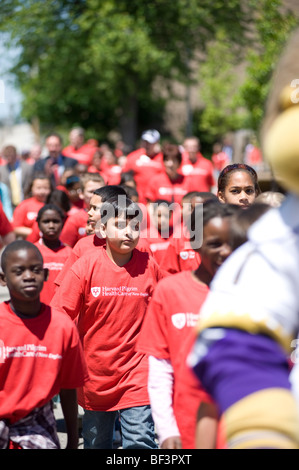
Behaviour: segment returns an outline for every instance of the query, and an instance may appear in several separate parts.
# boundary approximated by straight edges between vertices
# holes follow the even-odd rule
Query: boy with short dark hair
[[[40,294],[48,272],[43,266],[43,258],[37,247],[27,241],[19,240],[8,245],[2,255],[0,281],[2,286],[7,286],[11,299],[0,304],[0,448],[53,449],[60,447],[56,429],[56,423],[52,408],[52,398],[59,393],[67,430],[68,438],[67,448],[78,448],[77,403],[76,388],[83,385],[88,379],[87,371],[77,329],[68,317],[40,302]]]
[[[148,448],[156,448],[154,427],[150,410],[147,388],[147,361],[145,356],[134,349],[153,290],[162,276],[155,260],[146,252],[142,252],[136,249],[139,238],[139,224],[142,216],[139,206],[124,196],[119,196],[102,204],[101,209],[100,232],[105,241],[104,245],[80,257],[69,270],[52,300],[52,304],[66,313],[76,321],[84,349],[91,380],[78,393],[79,403],[85,411],[83,418],[83,435],[85,448],[112,449],[114,422],[119,412],[122,432],[122,447],[126,449]]]
[[[105,182],[102,176],[97,173],[86,173],[79,178],[80,184],[80,192],[78,196],[79,200],[82,201],[83,207],[79,208],[75,212],[70,214],[67,218],[61,233],[61,242],[73,248],[79,239],[86,237],[86,229],[88,218],[88,212],[90,209],[90,203],[94,190],[105,186]]]

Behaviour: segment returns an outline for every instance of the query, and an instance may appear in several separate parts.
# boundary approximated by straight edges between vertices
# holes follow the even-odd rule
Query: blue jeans
[[[112,449],[113,443],[113,439],[115,420],[119,412],[122,438],[122,449],[156,449],[157,445],[155,439],[154,423],[152,418],[150,406],[146,406],[142,406],[107,412],[84,410],[82,422],[82,433],[84,441],[84,449]]]

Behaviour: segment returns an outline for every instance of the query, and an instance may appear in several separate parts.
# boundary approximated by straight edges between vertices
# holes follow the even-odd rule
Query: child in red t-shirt
[[[171,203],[176,203],[180,204],[184,195],[189,191],[189,178],[183,175],[179,171],[182,161],[182,156],[178,146],[169,143],[164,145],[162,150],[164,171],[159,173],[148,180],[145,191],[145,196],[148,201],[154,202],[159,199],[163,199],[168,201]]]
[[[71,248],[63,244],[60,239],[60,235],[65,218],[63,211],[57,206],[53,204],[45,204],[40,210],[37,217],[37,221],[41,236],[38,242],[35,243],[42,255],[44,260],[44,267],[48,269],[48,277],[44,284],[43,289],[40,295],[41,301],[47,304],[50,304],[56,288],[54,283],[55,279],[62,269],[71,254]]]
[[[201,436],[201,446],[212,448],[216,445],[217,414],[212,400],[200,384],[186,364],[187,357],[196,338],[195,328],[201,307],[209,291],[209,285],[216,271],[232,251],[229,243],[230,239],[229,220],[236,209],[222,204],[217,200],[211,200],[193,210],[190,224],[191,234],[190,243],[194,250],[200,252],[201,262],[196,270],[182,272],[163,279],[156,288],[138,339],[137,350],[149,355],[149,392],[153,415],[161,447],[165,449],[195,448],[195,441],[197,412],[200,406],[205,407],[204,414],[199,426],[204,426],[204,431]],[[201,244],[202,228],[203,230],[203,239]]]
[[[0,276],[1,285],[7,286],[11,298],[0,305],[0,448],[51,449],[60,447],[56,427],[56,423],[52,408],[52,400],[59,392],[67,430],[68,438],[67,448],[77,448],[78,442],[77,409],[76,388],[83,385],[88,378],[84,357],[77,330],[74,325],[66,315],[40,302],[40,295],[46,274],[41,253],[36,246],[24,240],[18,240],[8,245],[2,255],[1,262],[2,272]]]
[[[93,191],[105,185],[104,179],[97,173],[86,173],[80,177],[81,191],[79,197],[83,202],[83,207],[79,209],[73,214],[69,215],[62,230],[61,235],[61,241],[66,245],[72,247],[76,244],[78,240],[86,236],[86,229],[88,218],[88,212],[90,208],[90,200],[93,194]]]
[[[88,213],[89,219],[88,218],[90,232],[89,236],[84,237],[79,240],[72,249],[71,253],[66,262],[62,270],[56,278],[55,281],[56,286],[59,286],[70,268],[80,257],[88,252],[104,245],[106,240],[101,237],[98,229],[101,217],[100,215],[101,205],[112,197],[116,197],[120,195],[126,196],[126,189],[118,185],[108,185],[95,190],[90,201],[90,208]],[[140,236],[137,247],[141,251],[146,251],[152,254],[148,241]]]
[[[172,206],[167,200],[158,200],[147,205],[147,222],[141,230],[141,239],[146,240],[148,243],[153,256],[159,265],[164,254],[167,250],[172,233]]]
[[[137,249],[141,211],[138,205],[124,196],[119,196],[102,204],[101,209],[100,232],[105,241],[105,245],[89,252],[78,259],[69,270],[52,299],[52,305],[63,311],[76,321],[84,349],[91,380],[78,392],[78,400],[85,412],[83,418],[83,435],[85,448],[107,449],[112,447],[114,424],[116,417],[120,414],[122,437],[122,445],[123,449],[156,448],[155,435],[150,409],[147,388],[147,361],[145,356],[135,350],[136,343],[150,298],[157,283],[162,277],[157,262],[146,252],[142,252]]]
[[[172,236],[170,237],[168,246],[161,259],[160,266],[163,270],[172,274],[180,272],[184,270],[195,270],[198,266],[200,262],[200,256],[198,252],[193,250],[190,243],[190,236],[188,226],[191,212],[197,204],[201,204],[207,200],[212,199],[217,200],[217,196],[209,192],[192,191],[188,193],[183,197],[181,205],[181,218],[175,222]]]
[[[33,178],[30,191],[31,196],[20,203],[14,210],[12,222],[16,236],[25,239],[29,235],[30,235],[39,210],[45,203],[52,190],[51,180],[47,176],[36,174]]]

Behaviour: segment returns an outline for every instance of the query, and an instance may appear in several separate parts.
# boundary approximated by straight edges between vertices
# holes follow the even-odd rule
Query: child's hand
[[[162,449],[182,449],[182,445],[180,436],[173,436],[164,440],[161,446]]]

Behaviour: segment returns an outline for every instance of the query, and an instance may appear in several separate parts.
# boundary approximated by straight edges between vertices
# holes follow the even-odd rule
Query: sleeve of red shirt
[[[26,238],[26,240],[32,243],[34,243],[38,241],[40,237],[40,231],[38,225],[39,224],[35,221],[34,221],[32,229],[32,231]]]
[[[78,258],[73,249],[72,249],[62,269],[55,279],[54,282],[56,286],[60,286],[60,285],[72,266],[78,259]]]
[[[77,269],[75,273],[72,267],[65,276],[61,284],[57,289],[54,295],[50,304],[52,308],[56,308],[60,311],[67,313],[74,320],[80,312],[83,302],[84,277],[82,278],[79,274],[79,269]],[[74,266],[76,268],[77,261]]]
[[[136,346],[137,350],[145,354],[151,355],[160,359],[170,359],[169,352],[167,334],[168,328],[163,306],[164,304],[160,294],[161,291],[159,283],[155,290],[152,298],[149,304],[147,311]]]
[[[75,325],[72,321],[66,321],[66,334],[65,353],[63,357],[60,373],[60,387],[64,389],[71,389],[81,387],[88,379],[88,372],[81,343],[77,329]]]
[[[158,188],[157,184],[152,184],[150,181],[144,192],[144,197],[145,195],[146,200],[153,202],[160,198],[158,196],[157,193]]]
[[[14,228],[23,226],[24,224],[24,213],[23,208],[21,203],[20,205],[15,208],[13,215],[12,224]]]
[[[66,245],[72,247],[75,245],[79,238],[78,232],[78,228],[73,217],[69,217],[66,221],[63,228],[60,236],[60,240]]]
[[[13,227],[9,220],[8,219],[3,209],[2,203],[0,201],[0,235],[3,236],[7,235],[8,233],[13,232]]]
[[[175,247],[171,239],[168,247],[165,251],[163,255],[163,257],[160,263],[160,268],[171,274],[174,274],[180,272],[180,267],[178,262],[178,258]]]

